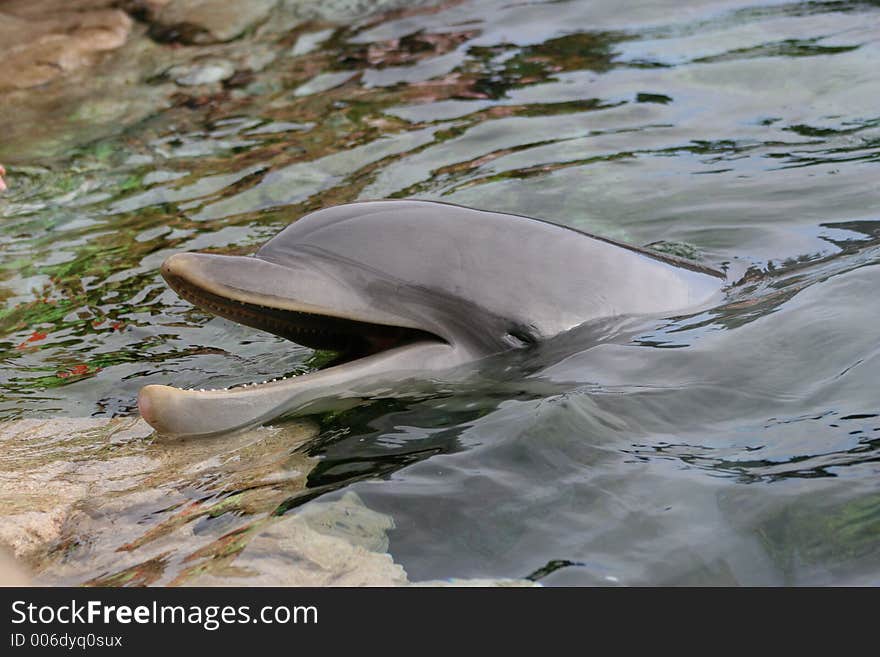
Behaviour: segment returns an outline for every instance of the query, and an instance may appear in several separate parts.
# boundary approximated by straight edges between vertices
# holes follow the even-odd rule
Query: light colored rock
[[[313,502],[302,509],[298,515],[299,519],[305,522],[311,529],[326,535],[341,538],[353,545],[358,545],[373,552],[386,552],[389,546],[387,531],[395,527],[393,520],[390,516],[368,509],[356,493],[348,491],[339,500],[332,502]]]
[[[92,64],[99,53],[118,48],[125,43],[132,29],[132,20],[127,14],[114,8],[80,11],[54,11],[41,18],[22,17],[7,13],[0,13],[0,58],[4,61],[3,74],[0,78],[0,91],[28,88],[45,84],[67,73]],[[0,5],[0,10],[6,11],[6,5]]]
[[[312,502],[300,510],[272,520],[253,537],[225,571],[210,571],[186,580],[187,586],[383,586],[492,587],[499,586],[522,587],[541,586],[533,581],[514,579],[451,579],[410,583],[403,567],[395,562],[389,553],[387,531],[395,526],[392,518],[367,508],[356,493],[349,491],[339,499],[329,502]]]
[[[118,4],[117,0],[0,0],[0,11],[11,15],[25,18],[42,19],[56,14],[60,11],[69,12],[80,12],[98,9],[114,8]]]
[[[216,83],[230,78],[235,72],[235,65],[226,60],[208,60],[173,67],[168,72],[168,76],[181,86],[196,86]]]
[[[136,458],[128,463],[115,459],[78,460],[91,449],[102,449],[110,442],[120,444],[148,436],[152,431],[143,421],[130,419],[110,420],[95,420],[91,418],[76,418],[67,420],[41,420],[31,419],[0,423],[0,440],[4,453],[0,475],[0,544],[6,545],[17,559],[36,560],[50,545],[59,539],[76,504],[93,494],[109,491],[129,483],[121,480],[126,475],[137,477],[143,475],[144,461]]]
[[[142,584],[186,583],[190,569],[201,573],[224,550],[224,534],[236,527],[261,527],[266,516],[287,498],[302,491],[315,459],[292,450],[315,434],[313,424],[297,422],[201,441],[155,441],[151,428],[138,417],[113,419],[79,418],[0,422],[0,444],[4,457],[0,462],[0,548],[4,547],[33,568],[38,583],[78,585],[91,581],[111,585],[135,582]],[[211,531],[196,529],[204,520],[228,512],[227,522],[211,525]],[[215,498],[200,500],[210,489]]]
[[[404,8],[410,9],[433,4],[437,4],[438,0],[325,0],[315,1],[293,0],[280,0],[284,11],[308,20],[322,20],[343,23],[364,19],[369,16],[388,11]]]
[[[354,545],[344,538],[328,535],[312,529],[303,519],[295,515],[278,519],[252,539],[234,562],[240,577],[209,574],[189,580],[186,585],[201,586],[229,586],[237,584],[251,586],[399,586],[407,583],[406,574],[402,567],[394,562],[390,554],[371,551],[360,545]]]
[[[263,44],[254,43],[246,51],[241,57],[241,68],[256,72],[262,71],[270,64],[278,58],[278,54],[277,48]]]
[[[334,29],[327,29],[319,31],[301,34],[292,48],[289,53],[290,56],[300,56],[311,52],[318,48],[318,46],[332,36]]]
[[[82,499],[78,497],[60,499],[62,503],[47,510],[37,510],[4,516],[0,525],[0,543],[7,545],[16,557],[24,559],[32,556],[45,547],[59,539],[69,510],[68,502],[72,499]]]
[[[14,587],[29,586],[31,582],[30,576],[23,567],[11,557],[3,551],[0,551],[0,587]]]
[[[265,20],[277,3],[277,0],[249,0],[245,2],[230,2],[226,0],[172,0],[158,11],[155,19],[158,24],[169,27],[180,25],[186,25],[198,28],[185,40],[194,43],[226,42],[241,36],[244,32]]]
[[[294,422],[206,440],[158,442],[141,418],[77,418],[0,422],[0,549],[7,548],[19,562],[0,559],[0,583],[30,581],[30,575],[22,571],[22,563],[32,566],[34,582],[41,585],[332,586],[409,586],[406,570],[388,553],[392,517],[367,508],[356,493],[349,491],[334,501],[312,501],[281,516],[273,515],[279,506],[303,493],[316,459],[296,448],[316,435],[317,427],[308,422]],[[450,580],[417,583],[422,586],[520,586],[534,583],[517,580]]]

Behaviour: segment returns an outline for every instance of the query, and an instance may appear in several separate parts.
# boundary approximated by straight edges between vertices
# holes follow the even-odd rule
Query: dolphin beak
[[[263,303],[267,305],[283,304],[297,298],[291,294],[283,295],[280,282],[291,279],[291,269],[249,256],[232,256],[196,253],[179,253],[170,256],[162,263],[160,273],[172,289],[179,293],[185,289],[201,291],[237,301]]]
[[[161,266],[160,271],[161,275],[167,280],[174,277],[186,277],[189,272],[197,269],[197,263],[199,259],[195,254],[185,253],[178,253],[167,257]]]
[[[365,323],[414,329],[423,328],[412,320],[378,308],[354,286],[347,285],[321,267],[302,262],[295,262],[282,265],[254,256],[238,256],[198,253],[182,253],[168,256],[160,270],[168,285],[183,298],[211,313],[292,339],[288,334],[275,332],[261,321],[245,321],[237,310],[246,308],[260,309],[251,313],[251,319],[260,320],[255,314],[269,315],[285,312],[322,318],[324,324],[330,324],[335,321]]]

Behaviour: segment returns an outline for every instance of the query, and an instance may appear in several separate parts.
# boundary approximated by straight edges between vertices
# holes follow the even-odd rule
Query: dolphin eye
[[[521,348],[529,346],[537,342],[536,337],[526,330],[520,327],[509,329],[503,337],[504,341],[512,347],[515,348]]]

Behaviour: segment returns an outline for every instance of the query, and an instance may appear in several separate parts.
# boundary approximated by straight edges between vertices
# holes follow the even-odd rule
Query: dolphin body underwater
[[[370,397],[393,397],[407,382],[439,377],[441,372],[507,350],[526,347],[595,320],[624,316],[683,314],[705,308],[721,297],[726,275],[698,264],[605,239],[541,220],[428,201],[392,200],[359,202],[319,210],[296,220],[249,257],[184,252],[170,256],[160,268],[166,282],[180,297],[217,316],[266,331],[308,347],[339,352],[339,358],[325,368],[299,376],[221,390],[186,390],[164,385],[147,385],[140,390],[138,404],[142,417],[161,434],[176,437],[208,436],[251,427],[283,415],[301,415],[346,407]]]

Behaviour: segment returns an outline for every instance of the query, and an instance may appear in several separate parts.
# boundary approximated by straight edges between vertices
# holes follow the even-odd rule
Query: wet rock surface
[[[235,65],[225,60],[207,60],[190,64],[173,66],[166,74],[180,86],[194,86],[218,83],[228,79],[235,74]]]
[[[9,586],[27,586],[31,585],[31,579],[29,574],[23,567],[4,551],[0,549],[0,587]]]
[[[132,29],[132,18],[118,9],[100,8],[102,3],[91,3],[7,2],[0,4],[0,58],[4,62],[3,73],[0,77],[0,93],[12,89],[25,89],[42,85],[76,70],[94,64],[98,54],[120,48],[128,39]]]
[[[24,420],[0,425],[0,444],[4,449],[0,467],[0,499],[5,500],[0,521],[0,541],[17,559],[31,567],[40,583],[181,583],[213,573],[212,561],[224,563],[218,552],[231,561],[237,552],[228,548],[228,535],[259,536],[272,522],[268,515],[281,502],[303,491],[312,460],[295,452],[314,432],[314,428],[300,423],[277,429],[267,428],[211,443],[155,443],[151,429],[140,419],[97,420],[84,419]],[[236,521],[234,515],[245,508],[257,517],[250,522]],[[240,550],[249,544],[242,538]]]
[[[355,493],[344,493],[340,498],[279,514],[279,508],[307,494],[306,481],[316,461],[297,450],[315,436],[315,426],[305,422],[263,428],[214,441],[156,441],[150,428],[140,419],[80,419],[0,422],[0,501],[0,551],[0,581],[10,583],[119,585],[256,586],[396,586],[409,584],[405,570],[389,555],[387,531],[395,527],[391,517],[369,510]]]
[[[277,5],[277,0],[250,0],[246,2],[230,2],[226,0],[171,0],[150,13],[151,22],[150,35],[160,41],[179,42],[189,44],[205,44],[229,41],[238,37],[267,19],[270,12]]]
[[[311,2],[273,0],[81,0],[0,0],[0,56],[7,63],[0,78],[0,113],[19,118],[4,125],[4,138],[0,144],[0,161],[10,166],[37,158],[56,159],[69,150],[122,131],[152,115],[175,106],[206,111],[236,99],[236,95],[261,95],[286,85],[290,72],[260,80],[255,76],[287,50],[288,57],[301,58],[346,22],[411,5],[398,0]],[[295,46],[300,31],[305,34],[302,42]],[[306,73],[312,65],[303,61]]]

